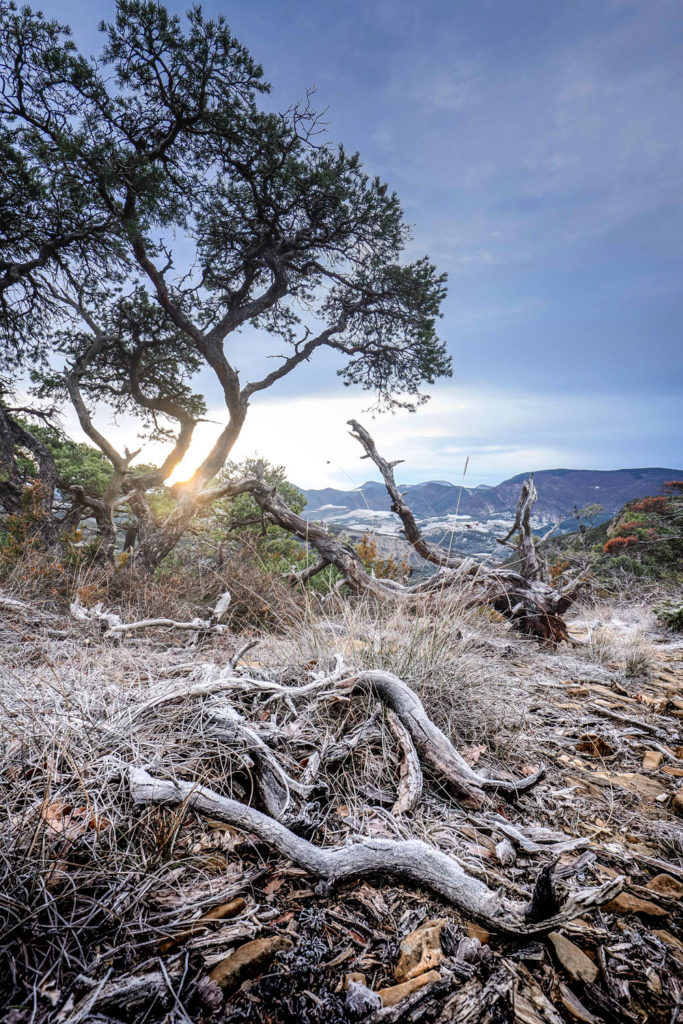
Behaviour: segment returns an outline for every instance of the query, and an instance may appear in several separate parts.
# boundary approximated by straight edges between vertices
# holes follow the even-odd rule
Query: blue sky
[[[451,280],[441,328],[454,358],[455,378],[434,388],[434,401],[414,416],[384,417],[372,425],[391,456],[410,455],[404,479],[459,478],[465,455],[471,455],[470,482],[494,482],[512,473],[561,465],[592,468],[683,464],[681,382],[683,190],[683,5],[677,0],[340,0],[253,0],[237,3],[213,0],[202,5],[206,14],[224,13],[236,35],[263,65],[277,106],[286,106],[315,84],[317,106],[327,109],[331,138],[360,151],[367,169],[382,176],[398,191],[415,234],[410,255],[430,254]],[[331,361],[322,360],[259,399],[239,447],[284,462],[302,485],[361,483],[365,471],[346,435],[345,421],[368,403],[338,386]],[[113,13],[111,3],[64,0],[42,4],[44,12],[70,24],[84,49],[97,47],[96,21]],[[317,422],[314,448],[310,448],[311,418]],[[173,1],[168,7],[181,13],[187,5]],[[288,428],[273,430],[284,414]]]

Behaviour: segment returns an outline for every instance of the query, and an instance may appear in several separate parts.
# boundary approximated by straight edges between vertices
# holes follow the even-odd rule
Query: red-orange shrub
[[[633,546],[638,543],[638,537],[634,535],[624,537],[615,537],[609,540],[604,546],[603,551],[608,554],[618,554]]]
[[[660,514],[664,514],[670,511],[667,497],[661,496],[659,497],[646,497],[631,506],[631,510],[635,512],[643,512]]]
[[[634,531],[642,528],[643,524],[636,521],[627,521],[619,524],[617,533],[623,536],[633,534]]]

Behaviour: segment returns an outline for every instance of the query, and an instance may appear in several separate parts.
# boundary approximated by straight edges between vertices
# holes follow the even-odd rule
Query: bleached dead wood
[[[242,751],[253,762],[253,775],[261,802],[270,816],[283,821],[291,804],[291,793],[306,800],[311,794],[312,786],[303,784],[290,776],[284,769],[266,743],[241,715],[228,705],[223,705],[220,712],[215,713],[209,727],[208,734],[220,742]]]
[[[539,555],[531,527],[531,512],[538,498],[532,474],[523,482],[517,505],[514,523],[504,538],[499,538],[498,543],[511,548],[517,552],[519,563],[519,572],[528,580],[540,580],[549,584],[550,578],[547,562]],[[514,544],[509,541],[516,535],[516,540]]]
[[[173,998],[170,985],[179,983],[182,975],[175,972],[170,975],[166,972],[154,971],[137,975],[128,975],[112,981],[106,981],[89,993],[72,1009],[66,1012],[62,1011],[56,1019],[61,1024],[83,1024],[92,1018],[92,1013],[95,1008],[115,1007],[117,1012],[132,1010],[155,999],[166,999],[170,1002]]]
[[[399,765],[400,778],[397,799],[392,808],[392,814],[397,815],[411,811],[418,803],[422,793],[423,779],[418,756],[410,734],[397,715],[393,711],[387,710],[387,723],[392,734],[397,743],[400,758]]]
[[[211,500],[250,493],[269,520],[317,550],[324,561],[338,569],[349,587],[355,592],[381,599],[392,599],[412,604],[426,600],[440,600],[446,592],[456,588],[464,604],[468,606],[489,605],[509,619],[518,630],[552,642],[571,641],[561,616],[576,598],[576,586],[572,584],[561,593],[539,580],[525,580],[523,576],[510,570],[487,569],[469,559],[448,559],[448,564],[430,579],[413,587],[407,587],[395,582],[377,579],[366,571],[356,550],[329,534],[320,523],[306,520],[291,510],[275,489],[256,479],[246,478],[211,488]]]
[[[668,736],[665,730],[632,716],[625,715],[614,710],[597,702],[593,702],[588,704],[584,705],[585,709],[623,724],[629,725],[635,727],[653,735],[662,740],[667,740]]]
[[[535,934],[552,930],[615,897],[622,890],[624,879],[620,876],[595,887],[574,891],[558,911],[543,921],[527,921],[525,906],[506,899],[466,873],[458,862],[420,840],[397,841],[368,839],[339,848],[322,849],[295,834],[279,822],[254,809],[199,785],[155,778],[142,769],[132,767],[128,772],[131,795],[135,804],[183,805],[251,833],[306,871],[332,885],[347,879],[380,874],[424,886],[445,898],[452,904],[493,929],[512,934]]]
[[[230,591],[225,591],[218,599],[210,617],[206,619],[196,618],[188,622],[184,622],[162,617],[146,619],[127,623],[123,622],[118,614],[106,611],[101,602],[90,608],[86,608],[77,597],[71,604],[70,609],[72,617],[81,622],[99,622],[105,634],[128,633],[150,628],[171,628],[181,630],[189,630],[198,633],[213,634],[225,632],[228,628],[220,623],[225,616],[231,600]]]
[[[352,693],[359,690],[370,690],[396,714],[408,731],[422,761],[426,762],[448,785],[456,797],[474,806],[481,806],[484,790],[494,790],[508,797],[513,798],[535,785],[544,774],[543,765],[533,774],[517,782],[486,777],[475,771],[456,749],[446,735],[429,719],[417,694],[395,675],[379,670],[370,670],[353,676],[339,683],[338,688]]]
[[[131,623],[119,623],[108,627],[107,633],[127,633],[150,628],[169,628],[199,632],[221,633],[225,631],[225,627],[199,618],[186,622],[165,618],[144,619]]]
[[[558,834],[552,833],[548,830],[549,836],[542,842],[528,836],[519,828],[499,817],[488,816],[485,821],[492,829],[501,832],[515,843],[525,853],[559,854],[587,847],[591,840],[582,836],[574,839],[566,839]]]
[[[274,681],[255,679],[235,673],[230,662],[227,671],[221,671],[217,677],[209,677],[194,683],[160,689],[146,700],[131,708],[127,708],[113,716],[104,724],[105,728],[116,729],[140,718],[153,709],[177,701],[191,700],[228,692],[253,690],[257,693],[292,699],[309,696],[313,693],[324,695],[326,686],[331,688],[339,681],[339,675],[334,674],[316,679],[302,686],[285,686]],[[214,666],[204,666],[205,672]]]
[[[369,432],[355,420],[349,420],[348,425],[352,428],[350,434],[362,445],[366,453],[362,458],[370,458],[379,469],[392,502],[391,510],[398,515],[403,525],[406,539],[425,560],[440,567],[457,568],[461,565],[463,560],[461,556],[450,554],[437,546],[428,544],[423,538],[414,516],[399,490],[394,477],[393,468],[405,461],[401,459],[389,462],[380,455]]]

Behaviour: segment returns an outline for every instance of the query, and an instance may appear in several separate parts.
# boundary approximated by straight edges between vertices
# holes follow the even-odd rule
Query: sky
[[[683,2],[675,0],[251,0],[204,2],[205,15],[224,13],[234,33],[264,67],[275,106],[284,108],[315,85],[317,108],[326,109],[330,139],[360,153],[367,169],[397,190],[414,233],[408,258],[428,254],[450,277],[441,330],[453,357],[454,377],[431,388],[432,400],[416,413],[371,418],[369,396],[340,387],[332,358],[321,358],[254,400],[235,456],[258,453],[287,467],[291,479],[302,486],[357,486],[371,475],[346,431],[351,416],[367,423],[387,457],[405,459],[402,480],[460,479],[468,455],[467,483],[492,483],[528,469],[683,466],[681,241],[683,237]],[[73,27],[76,40],[87,52],[99,48],[97,22],[113,15],[111,0],[49,0],[41,9]],[[190,460],[200,457],[226,417],[213,384],[206,378],[211,423],[202,425]],[[124,421],[118,429],[127,440],[134,426]],[[171,0],[168,7],[181,14],[188,5]]]

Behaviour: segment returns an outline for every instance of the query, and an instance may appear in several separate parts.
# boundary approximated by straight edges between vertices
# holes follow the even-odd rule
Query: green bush
[[[654,611],[658,621],[664,628],[674,632],[683,632],[683,600],[675,601],[669,599],[654,607]]]

